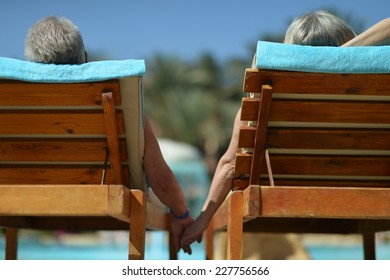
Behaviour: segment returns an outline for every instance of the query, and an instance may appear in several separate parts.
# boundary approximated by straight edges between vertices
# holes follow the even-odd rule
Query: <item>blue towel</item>
[[[8,58],[0,57],[0,79],[9,79],[33,82],[56,83],[68,83],[83,82],[100,81],[123,78],[129,76],[142,76],[145,72],[145,65],[143,60],[119,60],[92,62],[79,65],[64,65],[44,64],[31,62]]]
[[[320,47],[296,45],[259,41],[257,46],[256,61],[256,67],[262,69],[288,70],[293,71],[333,73],[390,73],[390,46],[338,47]]]

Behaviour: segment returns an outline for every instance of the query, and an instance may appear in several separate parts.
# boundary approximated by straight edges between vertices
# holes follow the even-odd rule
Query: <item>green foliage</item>
[[[145,111],[153,122],[155,130],[159,137],[165,137],[189,143],[198,147],[207,154],[214,154],[220,149],[227,146],[230,139],[234,117],[240,105],[240,99],[242,95],[242,79],[245,68],[249,65],[248,61],[236,59],[223,63],[219,63],[209,54],[204,54],[193,62],[182,60],[178,58],[158,55],[147,61],[147,74],[144,81],[145,91]]]

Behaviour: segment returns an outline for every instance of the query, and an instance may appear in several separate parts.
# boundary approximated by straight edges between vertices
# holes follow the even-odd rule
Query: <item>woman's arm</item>
[[[390,18],[386,18],[371,27],[351,40],[341,46],[373,46],[386,45],[390,45]]]
[[[235,157],[237,151],[239,134],[241,123],[240,119],[241,113],[241,108],[237,114],[235,120],[231,140],[228,148],[224,155],[221,158],[218,163],[207,198],[203,206],[202,213],[197,218],[194,223],[187,227],[181,239],[181,246],[185,252],[191,253],[191,251],[188,247],[192,242],[196,240],[200,241],[203,232],[207,227],[215,213],[223,202],[230,191],[232,186],[232,181],[235,175],[234,171]]]

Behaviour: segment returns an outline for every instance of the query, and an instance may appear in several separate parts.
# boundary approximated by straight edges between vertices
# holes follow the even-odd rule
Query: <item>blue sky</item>
[[[205,0],[98,0],[91,1],[75,0],[17,0],[7,1],[3,0],[0,9],[0,21],[1,31],[0,56],[23,59],[24,40],[28,28],[39,19],[48,15],[62,15],[72,20],[81,29],[87,49],[91,52],[100,53],[111,59],[147,58],[156,53],[180,56],[184,58],[194,58],[201,53],[209,51],[221,59],[236,56],[248,55],[248,44],[266,33],[283,33],[292,18],[307,11],[323,8],[334,8],[342,15],[351,15],[354,19],[363,21],[365,28],[390,15],[390,0],[356,0],[352,1],[334,0],[274,0],[270,1],[252,0],[225,0],[221,1]]]

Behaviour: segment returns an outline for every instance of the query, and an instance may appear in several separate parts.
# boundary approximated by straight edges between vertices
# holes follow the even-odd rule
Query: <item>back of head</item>
[[[27,35],[25,43],[25,56],[27,60],[42,63],[65,64],[80,64],[86,62],[86,56],[83,41],[80,33],[77,27],[69,20],[63,17],[59,17],[49,16],[39,21],[30,28]]]
[[[308,12],[302,16],[295,19],[294,20],[289,27],[286,33],[284,43],[292,44],[319,46],[340,46],[355,37],[356,35],[350,27],[340,18],[325,11]]]

